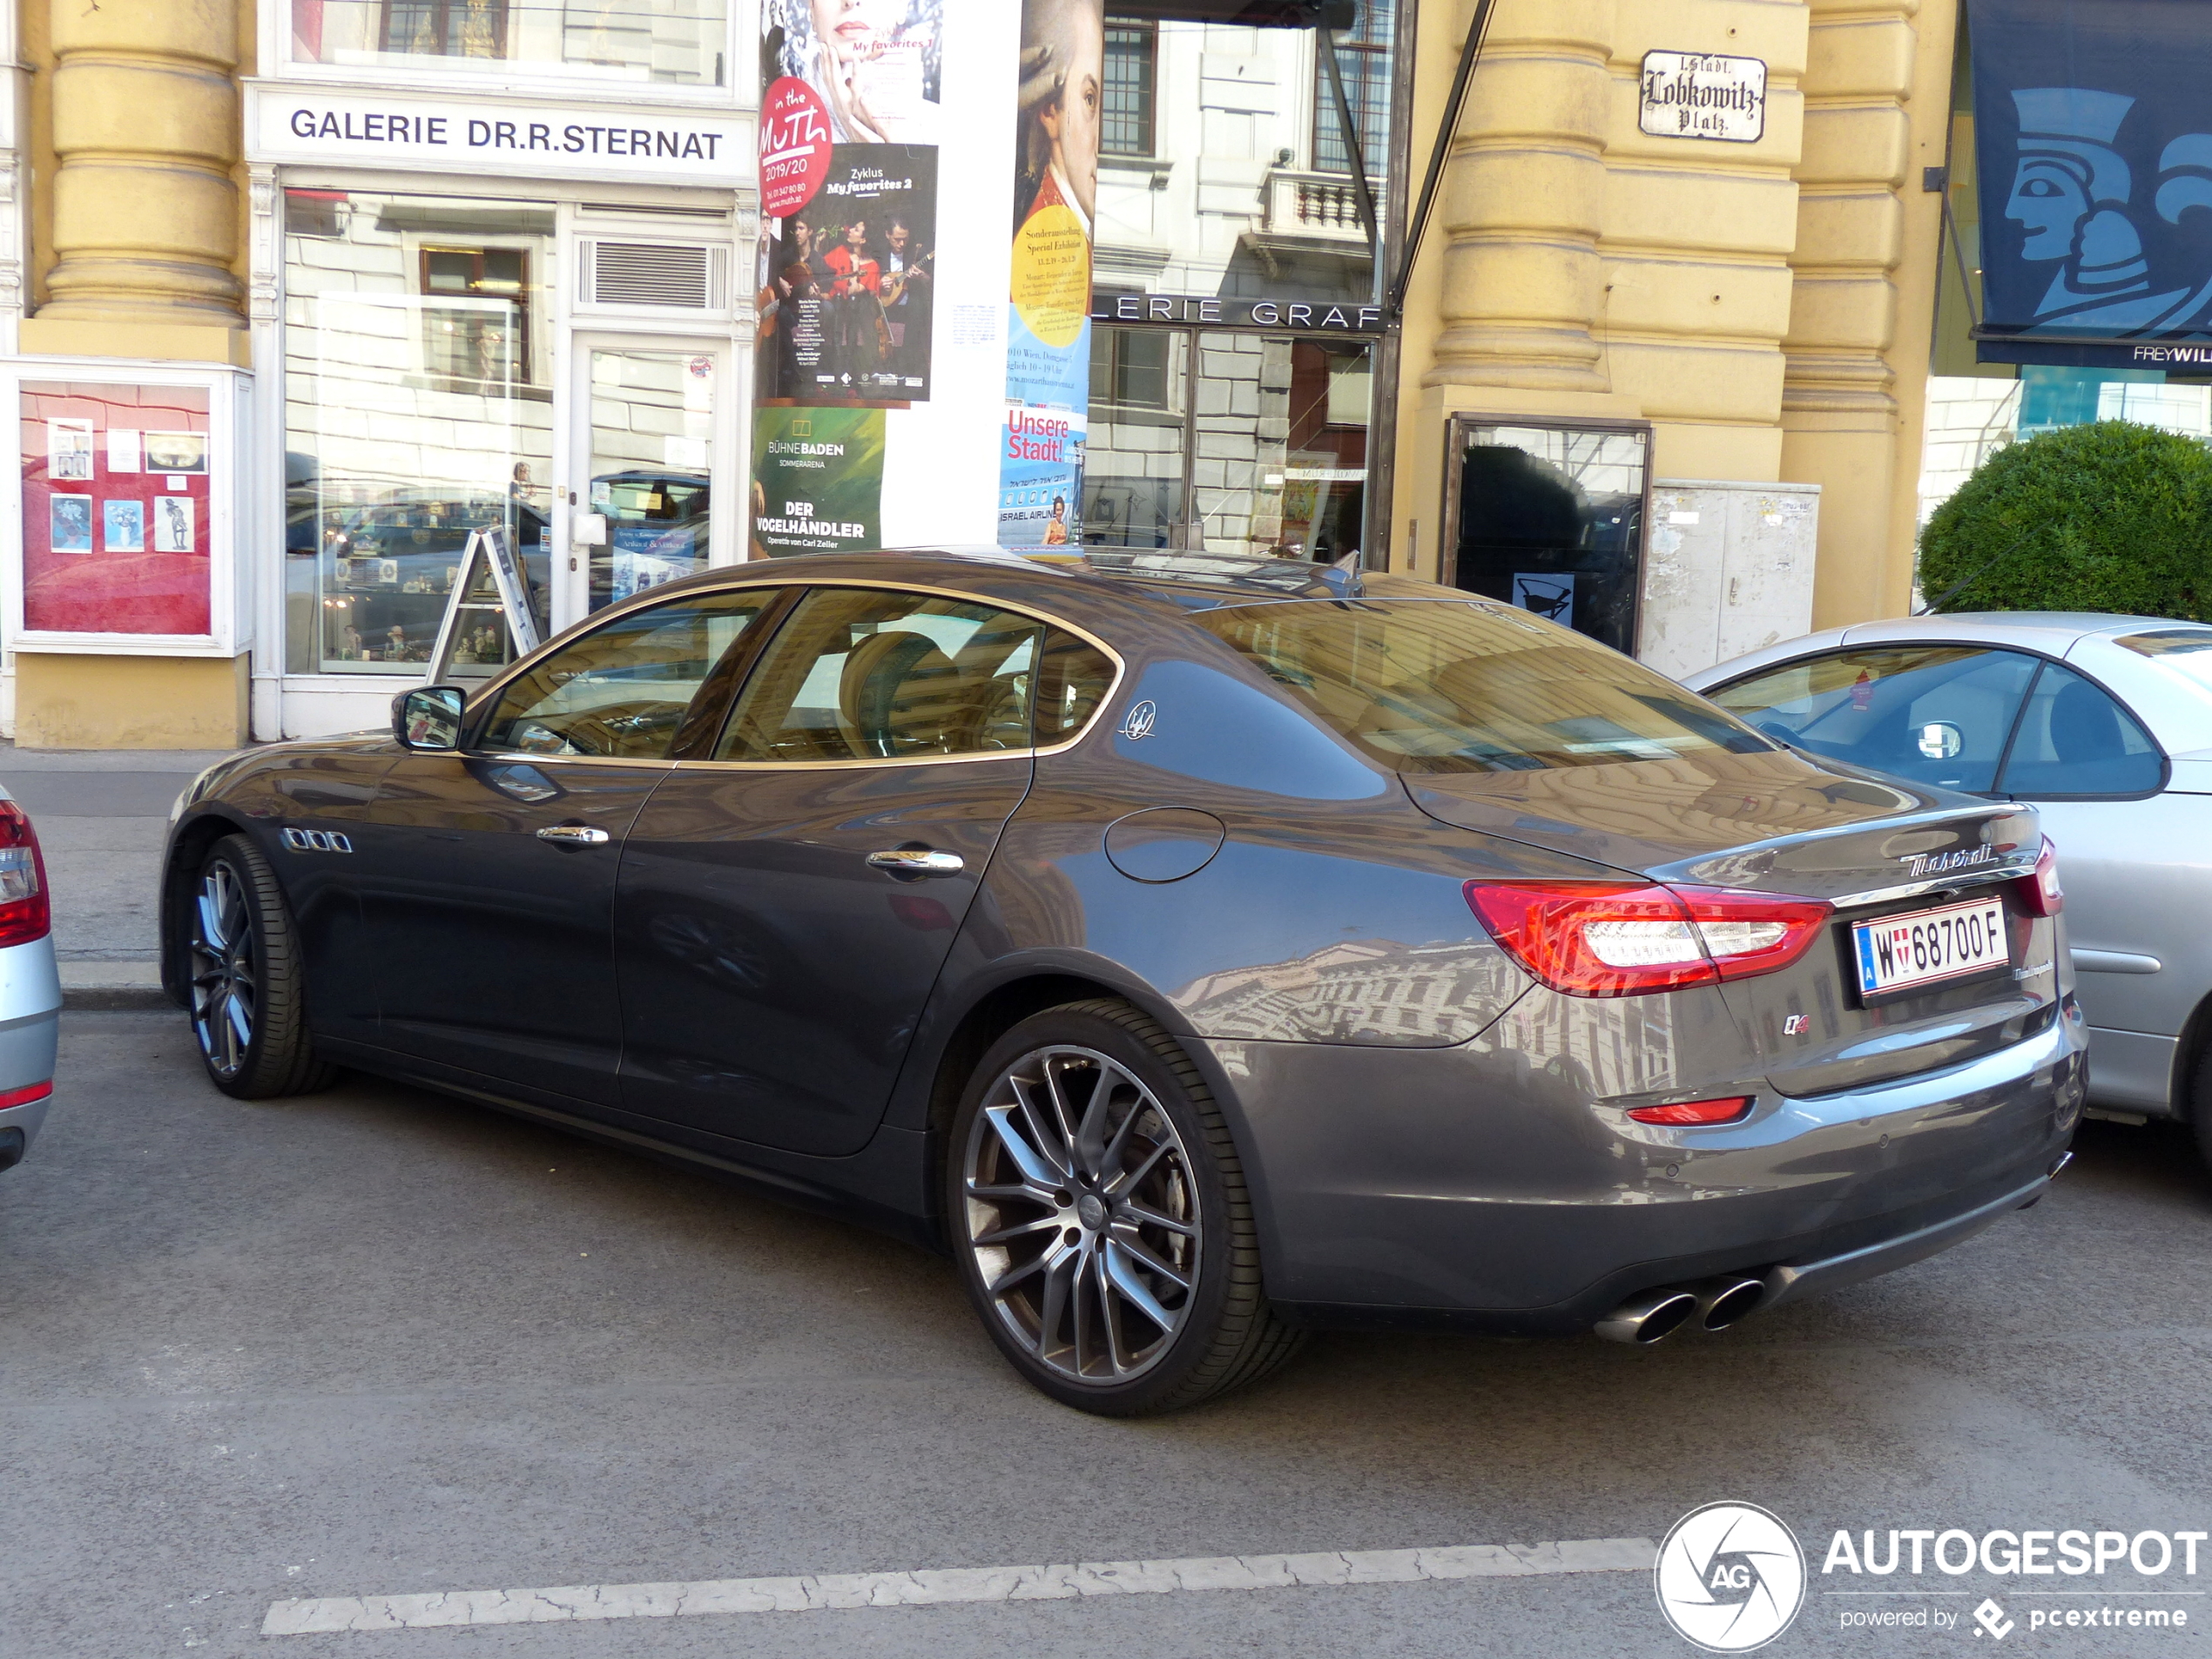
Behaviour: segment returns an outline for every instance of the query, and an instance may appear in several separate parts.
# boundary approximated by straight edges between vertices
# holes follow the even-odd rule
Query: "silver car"
[[[24,1157],[44,1118],[52,1093],[61,996],[51,929],[51,909],[43,860],[36,833],[20,806],[0,788],[0,1171],[12,1167]]]
[[[2212,626],[2143,617],[2088,614],[2016,612],[1926,616],[1856,625],[1796,638],[1687,677],[1685,682],[1771,736],[1802,749],[1920,783],[2033,803],[2057,849],[2079,996],[2091,1031],[2090,1102],[2107,1115],[2192,1121],[2209,1159],[2212,1153]]]

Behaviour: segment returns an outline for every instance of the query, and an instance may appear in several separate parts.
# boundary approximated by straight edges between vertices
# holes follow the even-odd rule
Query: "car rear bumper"
[[[51,937],[0,949],[0,1095],[51,1079],[55,1074],[61,994]],[[0,1109],[0,1169],[10,1167],[27,1154],[46,1116],[51,1100],[44,1099]]]
[[[1876,1088],[1804,1100],[1762,1092],[1745,1123],[1708,1130],[1653,1130],[1499,1052],[1358,1049],[1344,1044],[1208,1044],[1241,1122],[1238,1136],[1260,1211],[1269,1292],[1286,1316],[1309,1324],[1547,1334],[1583,1330],[1640,1291],[1726,1273],[1770,1278],[1765,1306],[1923,1259],[2039,1196],[2078,1122],[2084,1089],[2083,1031],[2076,1016],[1990,1055]]]

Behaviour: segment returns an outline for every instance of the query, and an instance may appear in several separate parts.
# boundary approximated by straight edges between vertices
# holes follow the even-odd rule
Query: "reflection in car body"
[[[1036,1386],[1094,1412],[1162,1411],[1264,1374],[1317,1325],[1658,1338],[1687,1320],[1717,1329],[1751,1312],[1922,1258],[2040,1196],[2079,1114],[2080,1034],[2033,813],[1806,758],[1590,640],[1501,604],[1408,580],[1281,561],[1094,550],[1087,555],[879,553],[759,562],[673,583],[602,613],[475,691],[427,688],[399,698],[397,732],[274,745],[212,768],[181,801],[165,867],[165,969],[221,1086],[240,1095],[300,1092],[354,1065],[707,1165],[948,1250],[1001,1351]],[[1856,930],[1969,900],[2004,921],[1988,956],[1870,988],[1853,976]],[[225,881],[253,900],[213,932],[252,937],[275,967],[246,992],[205,921]],[[345,856],[288,852],[287,827],[342,833]],[[219,1038],[242,1017],[253,1039],[235,1055]]]

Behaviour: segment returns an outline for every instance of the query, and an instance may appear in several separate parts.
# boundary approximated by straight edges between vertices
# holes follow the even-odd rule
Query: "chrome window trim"
[[[679,596],[648,591],[619,606],[610,606],[586,619],[592,631],[651,605],[749,589],[842,588],[923,594],[1004,610],[1070,633],[1101,651],[1114,667],[1113,677],[1093,713],[1075,734],[1048,745],[962,753],[840,760],[799,761],[646,759],[462,750],[454,752],[458,757],[537,764],[550,760],[693,769],[706,767],[746,770],[853,770],[1017,758],[1035,759],[1064,752],[1088,738],[1128,678],[1128,663],[1119,651],[1092,631],[1031,605],[931,583],[848,577],[812,578],[765,572],[754,577],[703,586]],[[474,718],[483,702],[495,704],[503,690],[538,653],[530,653],[485,684],[467,703],[468,718]],[[549,647],[570,637],[565,634],[546,643]]]

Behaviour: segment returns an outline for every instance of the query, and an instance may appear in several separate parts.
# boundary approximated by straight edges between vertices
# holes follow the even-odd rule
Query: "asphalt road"
[[[1940,1258],[1730,1332],[1635,1352],[1597,1343],[1327,1336],[1267,1386],[1179,1418],[1124,1425],[1071,1414],[1019,1386],[973,1322],[948,1266],[900,1243],[462,1103],[366,1080],[301,1103],[240,1105],[202,1082],[179,1016],[71,1014],[55,1114],[30,1162],[0,1177],[0,1656],[131,1659],[169,1652],[355,1659],[776,1655],[1692,1655],[1662,1622],[1644,1571],[304,1635],[259,1635],[273,1602],[308,1598],[1097,1561],[1650,1537],[1709,1501],[1749,1499],[1786,1520],[1813,1556],[1804,1611],[1767,1653],[1992,1650],[1965,1615],[1990,1595],[2011,1621],[2007,1652],[2202,1653],[2212,1618],[2212,1571],[2035,1580],[2042,1600],[1988,1574],[1855,1580],[1819,1571],[1836,1528],[2212,1529],[2212,1184],[2180,1133],[2091,1123],[2052,1197]],[[2032,1631],[2029,1610],[2107,1606],[2186,1609],[2186,1630]],[[1872,1607],[1948,1612],[1952,1631],[1844,1629],[1847,1613]]]

